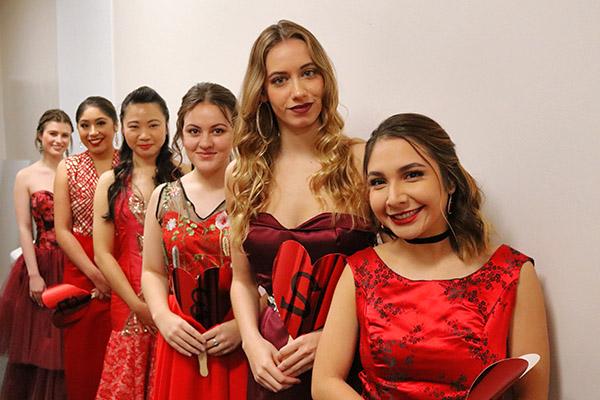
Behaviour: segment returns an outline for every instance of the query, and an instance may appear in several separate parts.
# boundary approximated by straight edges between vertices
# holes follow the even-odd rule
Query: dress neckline
[[[496,249],[491,255],[486,262],[485,262],[478,268],[474,271],[466,275],[459,277],[450,278],[442,279],[412,279],[404,276],[397,272],[393,269],[389,267],[387,263],[384,261],[373,247],[369,248],[382,265],[400,279],[410,282],[415,283],[438,283],[458,281],[465,280],[470,278],[484,270],[487,269],[500,254],[504,250],[508,248],[507,244],[502,244],[496,248]]]
[[[40,189],[42,190],[37,190],[31,193],[30,196],[31,197],[38,193],[47,193],[51,195],[53,198],[54,194],[52,191],[51,191],[44,189]]]
[[[221,209],[224,204],[226,200],[225,199],[220,202],[206,217],[202,217],[197,213],[196,208],[192,201],[190,200],[180,179],[177,180],[177,181],[181,189],[183,195],[186,201],[186,202],[190,204],[195,216],[202,221],[205,221],[209,219],[214,215]]]
[[[325,217],[331,218],[333,214],[332,212],[321,212],[311,217],[294,227],[289,228],[285,226],[272,214],[268,212],[258,212],[258,215],[263,215],[268,217],[274,222],[281,228],[285,230],[296,230],[301,229],[307,225],[309,225],[312,223]],[[348,215],[341,213],[337,215]]]

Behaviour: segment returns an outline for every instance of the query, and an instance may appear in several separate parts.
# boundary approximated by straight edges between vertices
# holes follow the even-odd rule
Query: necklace
[[[450,233],[450,232],[449,228],[447,230],[437,235],[432,236],[423,238],[405,239],[403,240],[406,242],[410,244],[428,244],[440,242],[448,237]]]

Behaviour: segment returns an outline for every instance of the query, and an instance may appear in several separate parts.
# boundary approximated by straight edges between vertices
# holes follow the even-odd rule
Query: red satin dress
[[[395,273],[380,259],[374,249],[368,248],[348,258],[348,264],[353,272],[356,290],[356,308],[360,331],[359,348],[364,369],[359,376],[364,386],[363,397],[367,399],[448,400],[464,399],[470,386],[479,373],[488,365],[508,356],[507,342],[515,303],[517,286],[522,265],[532,259],[505,245],[498,248],[487,262],[475,272],[463,278],[444,280],[410,280]]]
[[[152,389],[155,336],[143,326],[125,302],[113,291],[111,298],[111,312],[112,331],[107,346],[102,374],[96,399],[117,399],[140,400],[149,399]],[[135,192],[130,186],[116,197],[114,209],[115,213],[114,225],[115,229],[114,247],[114,256],[134,291],[141,297],[142,249],[143,245],[144,221],[146,209],[142,195]]]
[[[321,213],[304,222],[295,228],[289,229],[281,225],[277,219],[269,213],[261,212],[250,223],[249,231],[244,246],[251,267],[257,278],[257,283],[265,288],[268,292],[272,293],[272,271],[274,259],[281,244],[288,240],[295,240],[304,246],[310,256],[313,263],[320,258],[328,254],[335,253],[350,255],[373,244],[375,239],[373,232],[366,223],[357,218],[353,222],[350,214],[337,214],[337,218],[333,219],[333,214],[328,212]],[[263,388],[255,382],[253,376],[249,375],[248,400],[263,399],[274,399],[298,400],[311,399],[311,370],[299,377],[302,382],[280,393],[273,393]],[[355,386],[351,372],[349,382]],[[334,285],[338,282],[329,282]]]
[[[110,301],[93,299],[83,317],[72,325],[64,329],[64,351],[65,373],[68,398],[72,400],[87,400],[95,398],[101,375],[106,346],[111,332],[110,315]],[[99,178],[89,151],[65,158],[72,217],[72,233],[79,242],[90,260],[94,260],[92,233],[93,227],[93,200],[97,182]],[[64,282],[91,291],[95,286],[66,256],[63,277]],[[114,152],[112,167],[118,163],[118,152]]]
[[[29,278],[24,258],[22,254],[16,261],[8,277],[0,298],[0,354],[8,357],[0,399],[30,399],[43,400],[66,399],[63,365],[63,345],[62,332],[51,324],[51,310],[37,306],[29,296]],[[54,230],[53,193],[42,189],[31,194],[30,201],[31,214],[35,222],[37,235],[34,247],[39,272],[48,287],[61,282],[64,256],[57,243]]]
[[[232,277],[229,248],[229,225],[224,202],[219,205],[211,214],[205,217],[198,216],[193,205],[188,199],[180,180],[165,185],[161,193],[156,215],[162,229],[164,249],[168,257],[167,261],[169,276],[173,268],[171,256],[173,247],[177,246],[179,253],[180,267],[188,272],[195,278],[207,268],[219,266],[219,290],[229,293]],[[204,377],[200,375],[197,356],[187,357],[178,352],[167,343],[162,336],[157,335],[156,368],[153,398],[157,400],[178,399],[246,400],[246,386],[248,370],[247,360],[240,346],[234,351],[226,355],[217,357],[208,356],[208,376]],[[203,334],[207,329],[181,310],[174,295],[170,294],[168,300],[170,310],[184,319]],[[234,314],[230,311],[224,320],[231,320]]]

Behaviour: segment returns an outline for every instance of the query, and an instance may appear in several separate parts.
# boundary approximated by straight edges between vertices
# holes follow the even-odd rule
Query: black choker
[[[422,238],[406,239],[404,239],[404,241],[410,244],[427,244],[436,243],[441,241],[447,238],[450,234],[450,230],[449,229],[445,231],[444,232],[434,236]]]

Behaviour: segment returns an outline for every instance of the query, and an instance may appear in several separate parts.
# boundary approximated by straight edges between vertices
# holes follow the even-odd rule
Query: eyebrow
[[[286,74],[286,72],[282,71],[275,71],[273,72],[267,76],[267,79],[269,79],[274,76],[277,75]],[[313,61],[310,62],[303,65],[299,68],[301,70],[312,66],[316,67],[316,65]]]
[[[401,167],[396,171],[399,173],[403,173],[410,170],[414,168],[426,168],[427,166],[423,164],[415,162],[416,163],[411,163]],[[378,171],[369,171],[367,175],[370,176],[381,176],[384,174]]]

